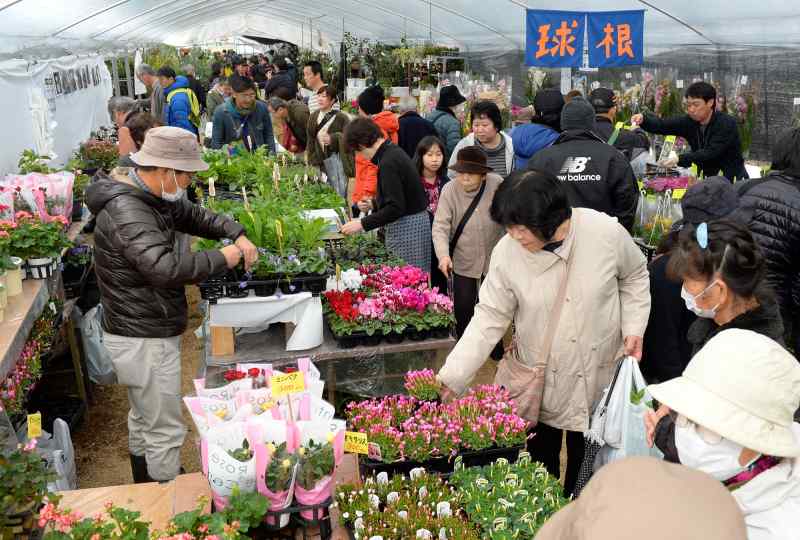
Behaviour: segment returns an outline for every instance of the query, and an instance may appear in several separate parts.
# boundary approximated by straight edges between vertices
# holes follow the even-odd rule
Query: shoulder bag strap
[[[478,193],[473,200],[460,221],[449,244],[450,254],[451,258],[454,254],[454,251],[458,241],[460,238],[467,223],[471,217],[480,201],[485,190],[486,184],[486,180],[484,180]]]
[[[557,329],[566,295],[566,291],[573,259],[577,246],[577,230],[573,229],[574,231],[569,255],[567,259],[565,273],[560,285],[555,302],[551,310],[546,329],[542,345],[542,353],[540,357],[545,366],[548,363],[556,329]],[[571,227],[575,228],[577,226],[575,214],[573,214]]]

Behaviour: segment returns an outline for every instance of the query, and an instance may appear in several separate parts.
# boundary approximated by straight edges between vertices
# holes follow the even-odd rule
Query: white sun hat
[[[648,390],[655,399],[696,423],[742,446],[764,454],[779,457],[800,457],[800,443],[792,433],[793,415],[800,405],[800,366],[795,358],[776,342],[767,337],[748,330],[731,329],[722,332],[713,338],[693,357],[681,377],[661,384],[648,386]]]

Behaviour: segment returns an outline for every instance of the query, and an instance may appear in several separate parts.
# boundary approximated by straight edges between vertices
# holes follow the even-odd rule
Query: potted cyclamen
[[[70,243],[64,231],[68,221],[62,216],[56,216],[48,223],[25,212],[17,212],[17,227],[11,232],[11,252],[25,257],[27,269],[33,279],[45,279],[51,277],[56,270],[61,253]]]
[[[37,527],[36,513],[47,493],[47,483],[56,479],[55,475],[49,471],[46,463],[35,450],[35,439],[23,447],[21,446],[8,456],[0,455],[0,486],[3,486],[3,495],[0,499],[0,538],[25,538]]]

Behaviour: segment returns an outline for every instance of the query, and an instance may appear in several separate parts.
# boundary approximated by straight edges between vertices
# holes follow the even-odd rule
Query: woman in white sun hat
[[[681,463],[709,474],[728,487],[745,515],[749,540],[786,540],[800,538],[800,441],[800,424],[794,423],[793,416],[800,402],[800,366],[792,355],[770,338],[749,330],[733,329],[723,331],[713,338],[694,356],[681,377],[647,388],[653,397],[677,413],[675,441]]]

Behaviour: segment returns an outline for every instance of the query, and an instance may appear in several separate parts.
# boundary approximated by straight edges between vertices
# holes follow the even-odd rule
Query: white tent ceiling
[[[134,46],[151,41],[185,45],[244,34],[282,39],[308,47],[312,42],[316,48],[341,40],[343,29],[357,36],[395,43],[405,35],[411,40],[432,39],[435,43],[457,46],[466,51],[494,49],[522,49],[524,45],[524,8],[588,10],[646,9],[646,47],[648,55],[685,44],[800,46],[800,11],[797,0],[702,0],[567,0],[558,2],[538,0],[303,0],[81,0],[75,1],[31,0],[0,0],[0,54],[6,55],[49,47],[58,47],[75,52]]]

